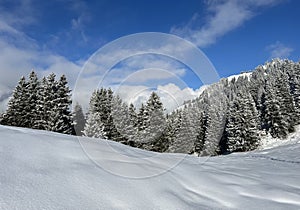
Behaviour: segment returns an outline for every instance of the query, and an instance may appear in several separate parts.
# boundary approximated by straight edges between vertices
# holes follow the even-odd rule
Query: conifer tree
[[[39,118],[39,116],[37,112],[37,109],[39,89],[40,84],[39,83],[38,78],[35,72],[33,71],[32,71],[29,76],[29,80],[28,83],[25,97],[25,101],[26,107],[25,106],[26,113],[27,114],[23,117],[27,119],[27,122],[25,126],[25,127],[32,128],[34,128],[35,123]]]
[[[85,125],[84,130],[83,132],[84,136],[95,138],[98,138],[107,139],[107,136],[104,130],[104,125],[102,121],[101,122],[101,117],[99,112],[91,112],[90,114],[89,112],[88,118]]]
[[[187,153],[187,154],[192,152],[194,143],[196,140],[196,136],[193,124],[194,123],[191,118],[191,114],[192,114],[187,107],[186,107],[182,110],[181,115],[182,113],[180,126],[178,129],[175,135],[176,136],[174,140],[172,145],[170,146],[170,150],[173,152]]]
[[[166,142],[165,143],[164,133],[166,126],[166,120],[164,114],[164,108],[162,103],[160,100],[159,96],[154,92],[152,92],[147,102],[144,113],[144,122],[146,126],[145,132],[143,138],[144,143],[145,141],[145,149],[150,150],[157,151],[161,150],[159,148],[163,146]]]
[[[62,75],[59,80],[56,84],[56,88],[55,97],[53,101],[53,108],[54,108],[52,112],[50,112],[50,120],[48,124],[51,130],[56,132],[68,134],[74,134],[72,115],[69,109],[70,105],[71,105],[70,90],[67,84],[68,84],[65,75]]]
[[[29,123],[27,118],[25,118],[26,114],[26,106],[27,108],[26,100],[28,83],[26,81],[25,77],[21,77],[21,78],[18,83],[18,84],[14,90],[11,98],[8,103],[8,107],[6,111],[2,116],[1,124],[13,126],[23,127],[27,127]]]
[[[200,117],[198,127],[196,131],[197,133],[196,140],[194,144],[194,153],[197,153],[195,154],[200,155],[204,148],[204,144],[205,144],[206,137],[207,121],[207,116],[205,112],[203,111],[200,115]]]
[[[73,115],[73,119],[74,129],[76,133],[77,136],[82,136],[83,134],[83,132],[86,121],[81,105],[78,103],[77,102],[74,108]]]
[[[240,91],[238,94],[230,104],[229,113],[228,123],[226,124],[227,144],[228,148],[228,152],[241,152],[256,149],[259,143],[258,120],[258,114],[255,105],[254,101],[251,95],[245,91]]]
[[[48,98],[48,93],[49,95],[47,88],[48,83],[46,77],[43,77],[41,82],[38,84],[40,84],[37,91],[38,92],[36,105],[36,109],[37,119],[34,123],[33,128],[43,130],[47,130],[48,126],[47,125],[47,117],[48,119],[47,112],[47,103],[46,99]]]

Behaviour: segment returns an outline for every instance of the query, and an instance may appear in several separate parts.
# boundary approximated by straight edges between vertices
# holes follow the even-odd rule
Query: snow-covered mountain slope
[[[143,209],[300,209],[300,139],[289,144],[266,150],[222,156],[221,157],[201,158],[179,154],[159,154],[128,147],[114,142],[85,138],[80,138],[43,131],[0,126],[0,209]]]

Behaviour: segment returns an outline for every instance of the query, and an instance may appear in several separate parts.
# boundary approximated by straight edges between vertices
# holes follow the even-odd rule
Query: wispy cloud
[[[288,58],[290,55],[294,50],[293,48],[289,47],[278,41],[277,42],[266,47],[266,50],[270,52],[270,58]]]
[[[212,0],[207,2],[207,8],[208,14],[205,20],[205,25],[199,26],[196,24],[201,17],[195,13],[189,22],[183,26],[175,26],[171,28],[170,32],[177,35],[181,36],[191,41],[195,44],[200,47],[206,47],[214,43],[221,37],[235,29],[243,25],[246,21],[250,19],[257,14],[255,12],[257,8],[265,7],[269,7],[279,3],[282,0],[249,0],[245,1],[241,0]]]
[[[73,18],[71,21],[71,29],[75,31],[80,33],[81,36],[83,41],[86,42],[88,41],[88,38],[85,32],[85,28],[86,24],[90,21],[90,18],[89,9],[87,5],[84,1],[80,0],[73,0],[69,3],[71,3],[71,10],[72,10],[77,14],[77,18]]]
[[[0,1],[0,18],[6,22],[6,23],[15,27],[19,29],[32,24],[36,23],[37,19],[37,16],[40,14],[39,11],[35,9],[34,4],[35,4],[33,0],[10,0],[8,6],[9,4],[9,8],[8,10],[6,6],[1,6],[1,5],[5,5],[5,1]]]

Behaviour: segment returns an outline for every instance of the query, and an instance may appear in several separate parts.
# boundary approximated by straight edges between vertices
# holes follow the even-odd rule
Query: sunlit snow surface
[[[74,137],[43,131],[0,126],[0,209],[114,209],[300,209],[300,140],[295,139],[288,144],[265,150],[254,152],[234,154],[220,157],[200,158],[176,154],[157,154],[128,147],[114,142]],[[84,152],[79,141],[85,141],[91,146],[88,150],[98,151],[98,155],[92,157]],[[101,166],[101,164],[114,168],[118,168],[118,174],[112,173]],[[144,174],[150,174],[165,169],[160,175],[141,178]],[[127,178],[121,174],[135,174],[135,171],[142,176]],[[170,160],[179,160],[176,165]],[[132,157],[127,159],[123,156]]]

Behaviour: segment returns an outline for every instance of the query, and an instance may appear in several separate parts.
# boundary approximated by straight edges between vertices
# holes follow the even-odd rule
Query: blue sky
[[[29,0],[0,0],[0,71],[3,76],[0,80],[1,95],[9,93],[21,75],[27,75],[31,69],[36,69],[41,76],[52,72],[67,74],[71,86],[74,85],[79,72],[85,62],[96,50],[118,38],[135,33],[146,32],[160,32],[174,34],[190,41],[203,51],[213,64],[221,77],[226,77],[246,70],[250,70],[270,59],[275,57],[288,58],[298,62],[299,58],[300,41],[299,43],[300,31],[299,23],[300,17],[300,1],[294,0],[213,0],[165,1],[151,0],[106,1],[58,0],[47,1]],[[190,80],[188,86],[196,90],[201,84],[187,72],[183,75],[178,73],[178,76]],[[185,89],[179,86],[180,91]],[[182,91],[183,96],[187,93]],[[165,82],[160,85],[167,85]]]

